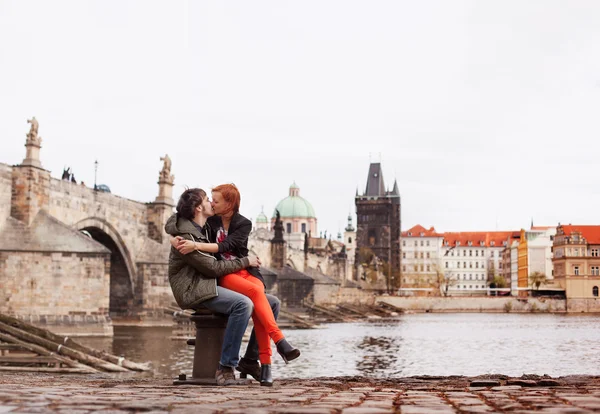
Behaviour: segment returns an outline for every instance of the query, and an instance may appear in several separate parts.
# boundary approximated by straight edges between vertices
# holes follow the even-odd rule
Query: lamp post
[[[97,175],[98,163],[97,158],[94,163],[95,169],[95,173],[94,186],[94,190],[97,190]]]

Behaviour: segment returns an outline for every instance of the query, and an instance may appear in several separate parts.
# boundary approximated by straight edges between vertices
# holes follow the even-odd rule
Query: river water
[[[508,314],[409,314],[395,319],[324,325],[322,329],[283,331],[288,340],[302,351],[301,357],[286,366],[274,350],[273,372],[276,378],[362,375],[381,378],[420,375],[475,375],[493,373],[517,376],[524,374],[547,374],[554,376],[577,374],[600,375],[600,315]],[[140,362],[151,360],[154,374],[173,376],[183,373],[191,374],[193,351],[184,341],[171,339],[172,328],[116,327],[113,338],[80,338],[79,342]]]

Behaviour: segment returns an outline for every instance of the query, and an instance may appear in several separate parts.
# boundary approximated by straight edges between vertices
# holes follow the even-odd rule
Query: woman
[[[212,192],[213,199],[212,204],[214,213],[220,217],[213,216],[208,222],[212,233],[210,239],[218,243],[205,243],[186,240],[178,240],[177,249],[183,254],[187,254],[195,250],[204,252],[220,254],[223,260],[228,261],[247,256],[248,252],[247,242],[253,224],[239,213],[241,195],[234,184],[225,184],[214,188]],[[270,339],[274,340],[278,352],[286,363],[299,357],[300,351],[289,344],[278,327],[269,304],[266,298],[264,288],[264,281],[257,267],[239,271],[219,279],[219,285],[247,296],[251,299],[254,305],[253,319],[259,351],[259,359],[261,363],[261,372],[260,381],[261,385],[271,386],[273,381],[271,371],[271,353]]]

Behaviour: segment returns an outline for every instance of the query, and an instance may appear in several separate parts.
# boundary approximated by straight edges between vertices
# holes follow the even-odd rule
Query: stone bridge
[[[13,166],[0,163],[0,311],[37,322],[64,324],[87,322],[100,325],[103,333],[111,330],[111,319],[149,320],[164,315],[164,309],[174,303],[166,275],[169,244],[163,229],[165,221],[173,212],[172,190],[174,177],[170,173],[170,160],[166,156],[158,180],[159,188],[158,195],[153,202],[145,203],[131,200],[66,180],[54,178],[43,168],[40,157],[41,140],[30,131],[26,144],[26,156],[21,164]]]

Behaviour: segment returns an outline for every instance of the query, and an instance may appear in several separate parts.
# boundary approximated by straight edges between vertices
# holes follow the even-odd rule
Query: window
[[[593,296],[598,297],[599,295],[599,290],[598,286],[594,286],[592,290],[592,292]]]
[[[350,236],[348,239],[348,244],[351,244],[352,243],[352,239]]]
[[[467,266],[466,262],[463,262],[463,268],[467,268]]]
[[[472,276],[473,275],[469,274],[469,280],[472,280]]]
[[[471,250],[469,250],[469,256],[472,256],[473,251]]]
[[[491,251],[490,253],[490,257],[492,257],[493,259],[494,255],[494,251]]]
[[[302,233],[306,233],[306,223],[302,223],[301,226],[301,231]]]
[[[424,254],[422,251],[420,254],[420,258],[424,258]]]
[[[426,242],[426,246],[430,246],[430,242],[428,239]]]
[[[426,255],[427,258],[430,258],[430,252],[427,252]]]
[[[477,258],[479,251],[478,250],[475,250],[475,255]]]
[[[468,245],[471,246],[472,246],[472,241],[468,241]]]
[[[479,268],[479,262],[476,262],[475,264],[475,268]]]
[[[451,251],[451,256],[454,256],[454,251]]]
[[[574,256],[579,256],[579,250],[580,249],[576,248],[572,250],[574,250]]]
[[[287,233],[291,233],[292,231],[292,227],[291,223],[287,223],[286,225],[286,229]]]
[[[402,254],[402,258],[405,259],[406,258],[406,254],[404,251]]]
[[[402,271],[405,272],[406,270],[406,265],[403,265],[402,267]]]
[[[470,268],[474,267],[472,266],[472,262],[469,262],[469,268]]]
[[[446,268],[450,267],[448,266],[448,262],[445,262],[445,268]]]
[[[418,258],[418,252],[414,252],[414,257],[415,259]]]
[[[422,263],[420,266],[420,271],[423,272],[424,270],[424,266]]]
[[[579,275],[579,266],[575,266],[573,267],[574,275]]]
[[[430,272],[430,265],[427,265],[426,268],[427,272]]]
[[[402,245],[404,248],[406,246],[406,242],[407,241],[403,240]]]
[[[490,246],[495,246],[495,242],[493,241],[491,241],[490,244]]]
[[[423,244],[424,246],[422,239],[420,242],[420,246],[423,247]]]
[[[591,250],[591,256],[594,257],[599,257],[599,250],[598,248],[594,248],[592,249]]]
[[[600,267],[598,266],[591,266],[591,274],[595,276],[596,276],[600,275]]]
[[[415,240],[414,245],[415,247],[418,246],[418,242],[419,241]]]
[[[415,272],[418,271],[418,265],[415,264],[414,266],[414,270]]]

